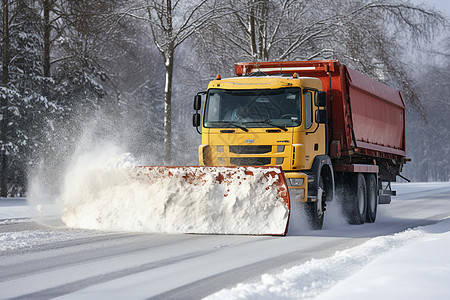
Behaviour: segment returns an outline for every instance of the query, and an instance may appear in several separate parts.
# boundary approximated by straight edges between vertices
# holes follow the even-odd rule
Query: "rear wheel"
[[[319,180],[319,186],[317,194],[317,201],[305,203],[305,207],[306,213],[310,227],[314,230],[318,230],[322,229],[323,224],[326,201],[325,202],[326,197],[322,175]]]
[[[357,225],[365,223],[366,216],[367,194],[366,183],[364,177],[360,172],[356,174],[348,174],[347,179],[344,183],[344,191],[345,193],[342,205],[343,212],[349,224],[353,224]]]
[[[374,223],[376,218],[377,213],[378,195],[378,189],[377,182],[375,174],[369,174],[365,176],[367,191],[367,203],[366,222],[370,223]]]

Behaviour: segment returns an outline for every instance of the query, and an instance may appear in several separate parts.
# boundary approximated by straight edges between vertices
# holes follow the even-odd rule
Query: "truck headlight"
[[[302,186],[304,182],[304,179],[302,178],[289,178],[290,185],[293,186]]]

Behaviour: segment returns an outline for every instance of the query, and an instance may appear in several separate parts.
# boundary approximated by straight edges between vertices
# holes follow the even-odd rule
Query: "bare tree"
[[[301,48],[312,54],[316,49],[311,41],[318,41],[332,36],[329,28],[333,22],[333,18],[326,14],[318,13],[316,8],[320,1],[312,0],[307,1],[295,0],[249,0],[245,1],[227,0],[227,6],[229,13],[220,22],[220,26],[211,23],[202,33],[199,38],[203,40],[202,47],[209,49],[208,45],[214,45],[214,51],[221,49],[223,53],[215,53],[211,55],[223,59],[228,63],[236,59],[273,60],[281,60],[292,59],[293,54]]]
[[[172,86],[175,51],[180,45],[209,22],[215,14],[214,10],[201,11],[201,8],[210,0],[186,1],[178,0],[173,2],[170,0],[145,0],[142,5],[134,6],[123,12],[121,14],[125,16],[129,16],[143,21],[148,25],[155,45],[164,60],[165,76],[164,101],[165,105],[164,110],[164,155],[165,163],[170,164],[172,157],[171,149],[172,145]]]
[[[338,58],[353,67],[377,79],[385,82],[402,90],[409,105],[418,111],[425,118],[424,107],[420,100],[420,96],[417,92],[417,86],[409,58],[411,51],[420,51],[422,46],[430,42],[437,32],[445,27],[446,21],[444,17],[435,11],[426,9],[420,6],[416,6],[403,1],[389,0],[380,0],[378,1],[365,1],[350,3],[345,1],[339,6],[334,2],[330,2],[330,7],[334,9],[340,9],[339,21],[340,25],[334,31],[334,38],[326,44],[328,49],[333,50],[328,53],[330,58]]]
[[[444,17],[437,12],[399,0],[253,0],[242,1],[227,0],[228,7],[231,12],[220,22],[221,26],[210,25],[197,35],[198,49],[203,57],[208,57],[215,68],[223,69],[237,60],[292,60],[337,59],[377,79],[395,83],[406,93],[409,103],[418,109],[424,110],[414,90],[414,82],[409,73],[408,64],[404,62],[404,57],[411,47],[417,47],[433,37],[434,32],[446,24]],[[217,49],[224,49],[221,54],[217,54]]]
[[[439,41],[441,45],[442,51],[437,44],[436,49],[430,48],[429,52],[431,56],[424,55],[416,60],[415,64],[420,64],[420,72],[415,72],[415,75],[421,83],[419,93],[421,96],[428,117],[425,121],[416,116],[414,111],[408,111],[406,121],[408,138],[406,139],[408,154],[411,158],[413,163],[411,165],[407,164],[405,170],[406,177],[418,181],[450,181],[450,145],[448,141],[450,138],[450,131],[448,127],[448,116],[450,113],[450,73],[449,69],[450,65],[450,54],[447,49],[450,47],[450,31],[448,31],[446,38]]]

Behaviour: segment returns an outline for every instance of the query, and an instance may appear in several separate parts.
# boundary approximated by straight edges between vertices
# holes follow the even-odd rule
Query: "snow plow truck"
[[[240,234],[260,234],[283,235],[287,233],[290,215],[294,202],[302,205],[312,229],[322,229],[327,202],[334,200],[340,202],[343,215],[350,224],[375,223],[378,204],[388,204],[395,193],[391,188],[390,182],[395,182],[407,160],[405,150],[405,105],[400,92],[352,69],[335,60],[263,62],[235,63],[236,77],[223,79],[219,76],[208,84],[207,91],[196,94],[194,101],[193,125],[202,136],[202,142],[198,149],[200,166],[183,173],[186,182],[203,186],[207,180],[211,186],[222,185],[221,190],[210,191],[208,197],[214,197],[223,204],[208,209],[225,210],[235,218],[230,226],[223,226],[207,233]],[[218,220],[224,213],[217,211],[211,214]]]

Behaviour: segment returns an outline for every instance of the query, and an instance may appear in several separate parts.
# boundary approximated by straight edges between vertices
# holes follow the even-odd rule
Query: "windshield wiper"
[[[287,131],[288,130],[285,126],[274,124],[272,121],[268,120],[262,120],[258,121],[253,121],[243,122],[243,124],[253,123],[254,124],[266,124],[270,125],[274,127],[276,127],[283,130],[283,131]]]
[[[246,132],[250,131],[246,128],[247,127],[241,126],[239,125],[234,122],[230,121],[212,121],[211,123],[228,124],[240,129]]]

